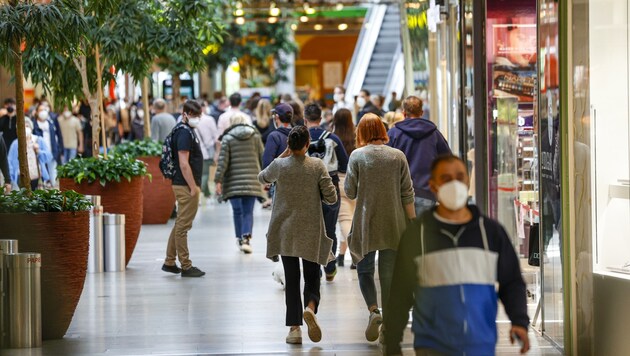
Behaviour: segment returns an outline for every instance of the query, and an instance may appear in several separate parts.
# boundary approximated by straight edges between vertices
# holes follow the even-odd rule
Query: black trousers
[[[286,314],[286,326],[295,326],[303,324],[303,310],[302,299],[300,287],[300,258],[296,257],[281,256],[285,274],[285,292]],[[316,306],[314,312],[317,313],[320,297],[320,265],[316,263],[302,259],[302,270],[305,282],[303,295],[304,297],[304,304],[307,305],[310,301],[314,301]]]
[[[333,184],[335,185],[337,193],[337,201],[334,205],[330,205],[322,204],[323,214],[325,226],[326,233],[329,238],[333,240],[332,253],[336,256],[337,251],[337,247],[338,241],[336,235],[336,226],[338,219],[340,207],[340,193],[338,183],[338,177],[337,180],[333,179]],[[336,269],[336,259],[327,264],[324,268],[326,273],[333,273]]]

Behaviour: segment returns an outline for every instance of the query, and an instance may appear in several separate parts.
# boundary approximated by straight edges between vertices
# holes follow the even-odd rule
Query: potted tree
[[[88,195],[99,195],[105,212],[125,215],[126,264],[128,264],[137,242],[142,223],[143,202],[142,198],[143,178],[149,176],[145,163],[127,155],[112,155],[106,159],[101,157],[77,158],[70,161],[66,164],[57,168],[61,191],[72,190]]]
[[[92,203],[82,195],[73,191],[62,192],[58,190],[38,190],[31,192],[27,190],[14,191],[8,195],[0,188],[0,224],[4,238],[18,239],[20,251],[40,252],[42,256],[41,283],[42,321],[42,335],[44,340],[63,338],[70,324],[82,292],[87,270],[89,239],[89,210]]]
[[[162,151],[162,144],[148,139],[146,140],[125,142],[115,147],[115,154],[122,154],[137,158],[145,163],[151,179],[145,176],[143,186],[143,224],[163,224],[167,223],[173,209],[175,202],[175,197],[172,188],[172,182],[163,176],[159,168],[159,163]]]

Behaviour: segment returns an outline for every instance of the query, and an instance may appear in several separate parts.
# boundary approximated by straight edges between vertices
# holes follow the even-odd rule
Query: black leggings
[[[282,260],[285,273],[286,326],[297,326],[303,324],[303,308],[300,287],[300,268],[299,264],[300,258],[296,257],[282,256]],[[305,282],[303,296],[304,294],[304,304],[307,306],[310,301],[314,301],[316,306],[314,312],[317,313],[320,297],[320,265],[316,263],[302,259],[302,265],[304,278]]]

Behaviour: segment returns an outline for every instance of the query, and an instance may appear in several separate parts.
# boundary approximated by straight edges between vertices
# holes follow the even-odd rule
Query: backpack
[[[173,147],[172,143],[174,134],[181,128],[185,128],[193,137],[194,140],[194,135],[191,129],[187,125],[178,125],[169,133],[164,142],[162,146],[162,153],[161,158],[159,163],[159,167],[161,171],[165,178],[172,180],[175,176],[177,171],[175,160]]]
[[[328,172],[337,172],[338,168],[338,163],[335,150],[336,142],[329,138],[331,133],[328,131],[324,131],[317,140],[310,143],[308,150],[308,156],[321,159],[325,162],[324,163],[327,168]]]

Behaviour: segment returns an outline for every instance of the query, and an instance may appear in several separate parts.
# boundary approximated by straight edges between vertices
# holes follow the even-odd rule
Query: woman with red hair
[[[378,251],[378,266],[381,291],[381,306],[386,307],[399,241],[409,221],[415,218],[413,186],[406,157],[401,151],[387,146],[388,136],[380,117],[369,112],[361,118],[357,128],[357,149],[350,155],[344,189],[348,198],[357,200],[351,232],[348,241],[354,263],[356,263],[360,288],[370,314],[365,336],[368,341],[374,341],[379,338],[379,328],[383,320],[379,307],[374,277],[376,252]]]

